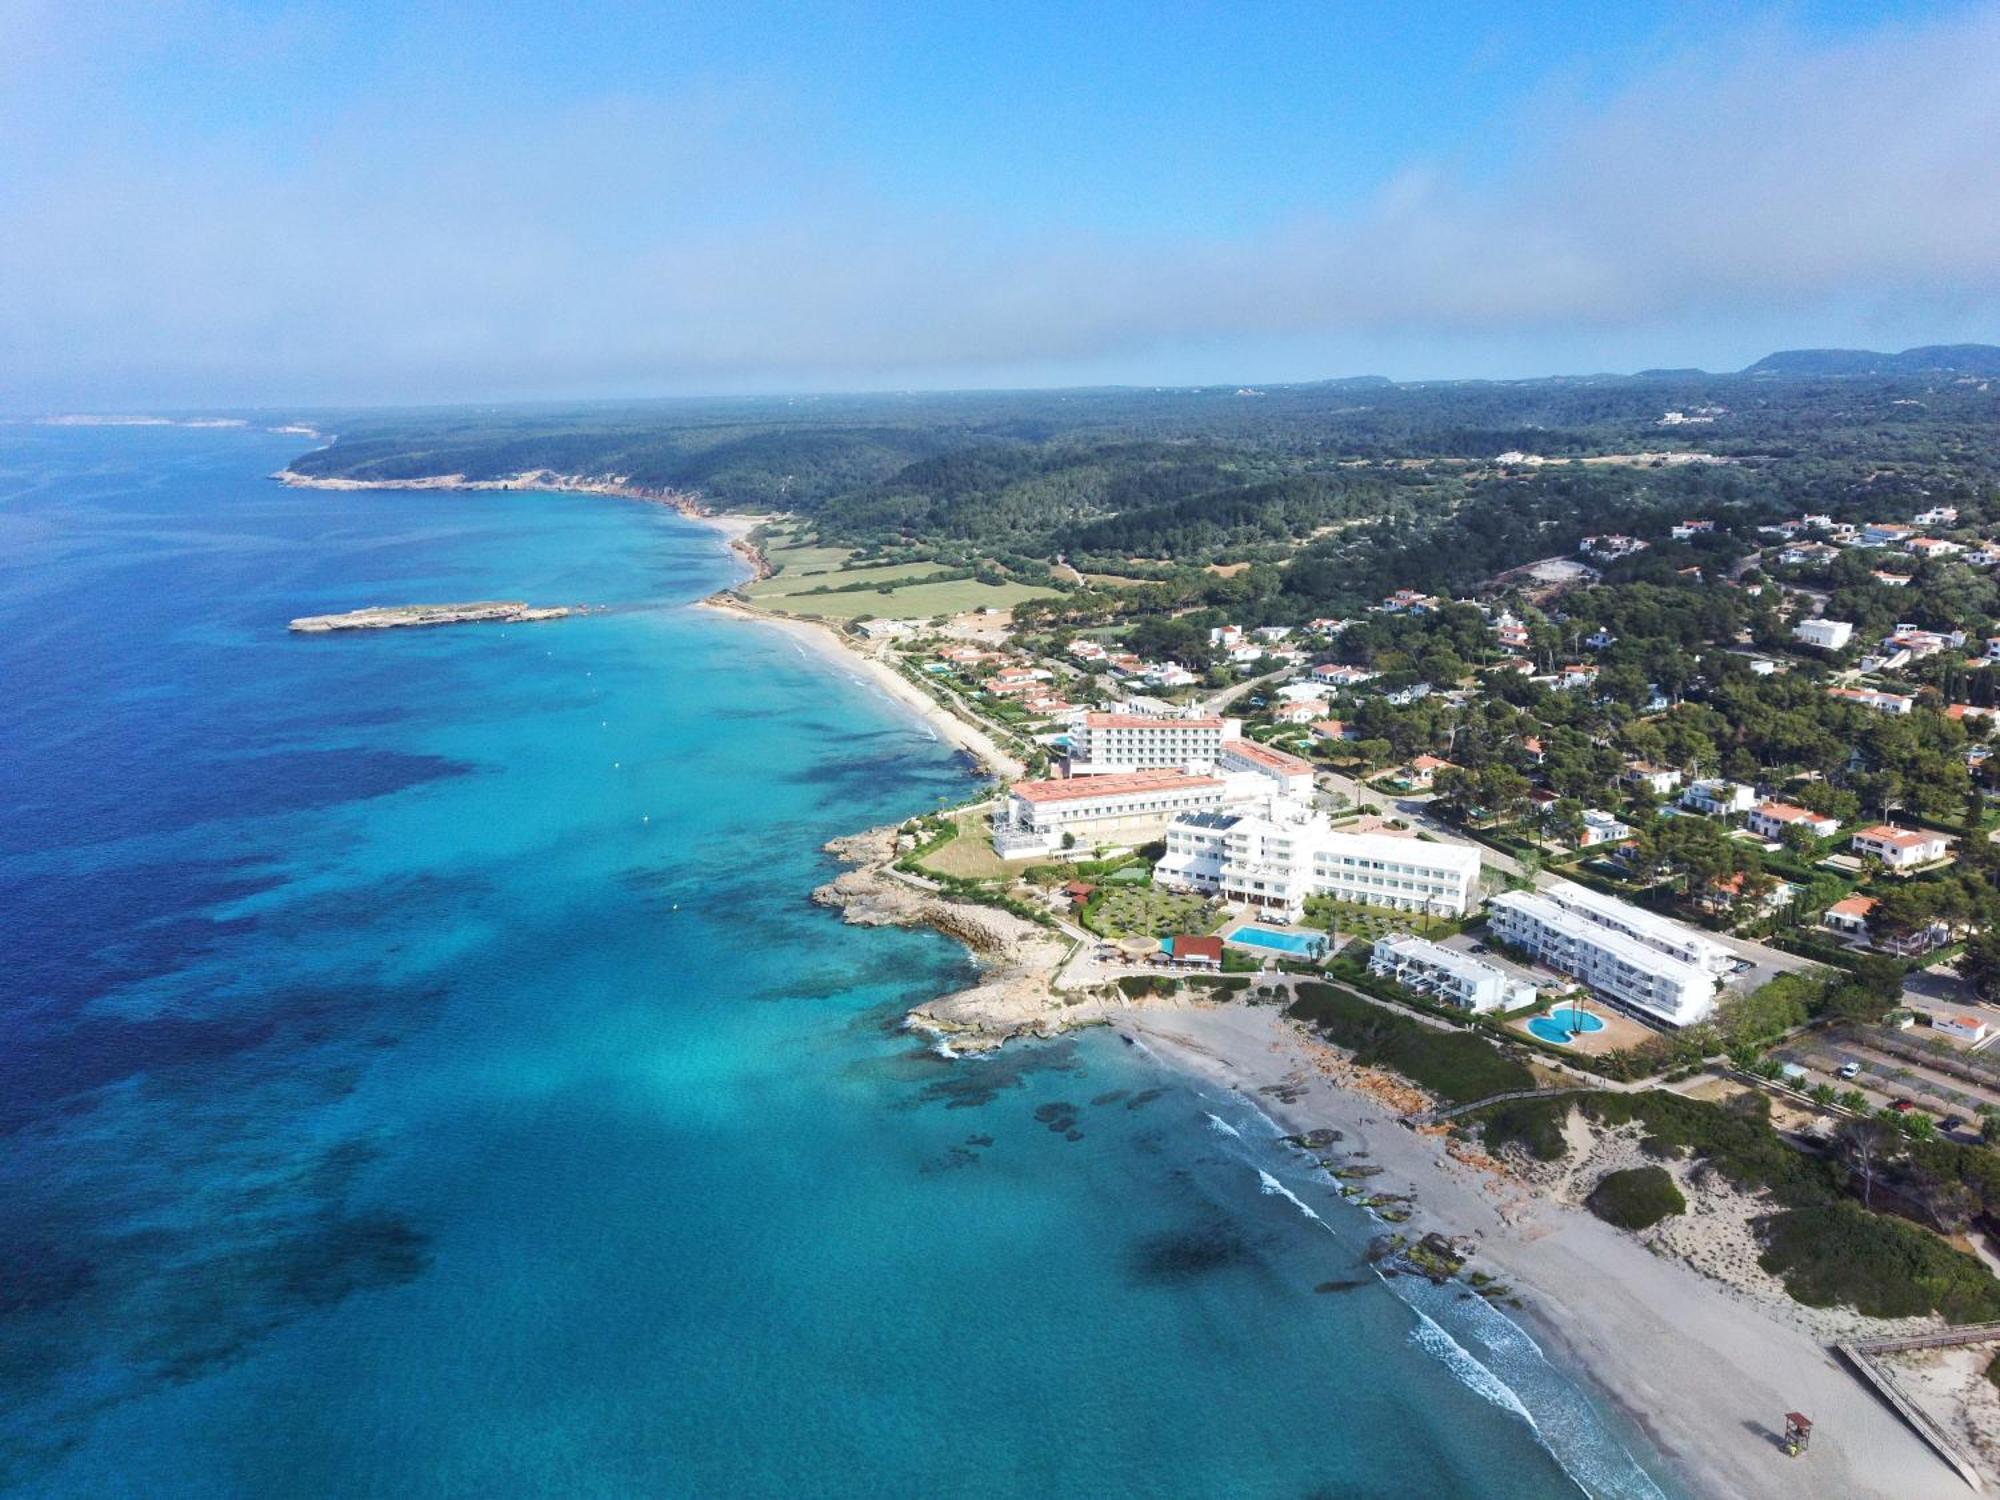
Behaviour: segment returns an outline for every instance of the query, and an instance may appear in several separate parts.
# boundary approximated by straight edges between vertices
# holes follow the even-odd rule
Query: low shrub
[[[1670,1174],[1660,1166],[1641,1166],[1608,1173],[1586,1198],[1587,1207],[1600,1218],[1618,1227],[1632,1231],[1645,1229],[1667,1217],[1685,1212],[1686,1201]]]
[[[1535,1087],[1534,1075],[1521,1063],[1504,1055],[1479,1036],[1466,1033],[1449,1034],[1383,1008],[1366,999],[1326,984],[1308,982],[1297,985],[1297,999],[1289,1013],[1318,1027],[1328,1039],[1354,1053],[1359,1063],[1387,1067],[1449,1102],[1464,1103],[1508,1091]]]
[[[1569,1149],[1562,1128],[1574,1102],[1568,1098],[1506,1101],[1470,1116],[1480,1125],[1483,1143],[1489,1151],[1498,1151],[1509,1145],[1517,1145],[1539,1160],[1554,1161],[1562,1159]]]
[[[1186,983],[1193,988],[1224,994],[1233,994],[1247,990],[1253,982],[1248,975],[1224,975],[1200,974],[1187,977]]]
[[[1823,1201],[1836,1190],[1828,1166],[1789,1148],[1769,1125],[1769,1102],[1761,1093],[1744,1094],[1732,1107],[1652,1090],[1634,1094],[1596,1094],[1581,1096],[1580,1104],[1591,1117],[1611,1127],[1638,1121],[1644,1128],[1647,1152],[1660,1157],[1699,1156],[1739,1187],[1772,1190],[1783,1201],[1792,1204]]]
[[[1782,1212],[1766,1222],[1763,1267],[1781,1278],[1792,1298],[1812,1306],[1850,1305],[1865,1314],[1884,1318],[1919,1316],[1935,1311],[1954,1324],[2000,1320],[2000,1285],[1982,1263],[1914,1224],[1883,1214],[1871,1213],[1849,1200]]]

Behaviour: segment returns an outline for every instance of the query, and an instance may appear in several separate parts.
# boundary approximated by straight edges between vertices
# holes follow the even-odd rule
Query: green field
[[[835,568],[802,572],[790,566],[782,573],[751,585],[748,591],[754,598],[780,597],[808,593],[816,589],[842,589],[852,585],[870,585],[895,584],[934,576],[945,570],[935,563],[920,562],[882,565],[843,570]]]
[[[967,579],[930,583],[918,582],[948,570],[936,562],[893,563],[842,569],[854,555],[853,549],[810,545],[791,529],[773,529],[760,542],[765,556],[776,573],[743,589],[746,595],[766,609],[808,617],[849,620],[863,615],[890,618],[927,618],[982,607],[1006,608],[1030,598],[1050,596],[1051,589],[1010,582],[991,586]],[[841,590],[858,583],[867,587],[822,595],[811,592],[821,588]],[[891,594],[880,593],[880,586],[892,586]]]
[[[974,808],[957,814],[954,820],[960,830],[955,838],[919,861],[922,867],[930,872],[966,879],[988,879],[1008,877],[1018,873],[1033,862],[1027,859],[1004,861],[995,854],[990,843],[988,814],[984,809]]]
[[[812,545],[797,531],[774,529],[765,533],[759,544],[770,566],[791,575],[807,572],[822,572],[839,567],[854,555],[851,548]]]
[[[887,595],[873,589],[825,595],[763,594],[754,586],[750,594],[761,606],[783,613],[834,619],[851,619],[866,615],[885,618],[928,618],[984,607],[1007,608],[1028,599],[1050,596],[1053,590],[1010,582],[991,586],[969,579],[949,582],[900,586]]]

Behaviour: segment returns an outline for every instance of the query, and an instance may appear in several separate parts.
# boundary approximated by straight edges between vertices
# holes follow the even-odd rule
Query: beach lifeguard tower
[[[1810,1419],[1798,1412],[1792,1412],[1785,1415],[1784,1451],[1790,1456],[1797,1457],[1804,1455],[1809,1445],[1813,1424]]]

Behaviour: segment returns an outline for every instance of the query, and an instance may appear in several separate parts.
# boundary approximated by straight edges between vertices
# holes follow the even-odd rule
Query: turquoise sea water
[[[683,608],[736,572],[716,536],[656,507],[576,496],[292,493],[266,481],[298,441],[248,432],[13,428],[0,437],[0,1493],[41,1496],[1471,1496],[1654,1495],[1626,1432],[1498,1313],[1421,1284],[1375,1282],[1361,1259],[1372,1224],[1285,1151],[1249,1105],[1198,1091],[1105,1034],[953,1064],[897,1031],[901,1010],[965,977],[963,953],[931,934],[849,928],[806,898],[831,872],[823,840],[963,792],[967,768],[891,705],[778,634]],[[483,597],[606,605],[604,612],[547,624],[290,639],[287,617],[378,604]]]

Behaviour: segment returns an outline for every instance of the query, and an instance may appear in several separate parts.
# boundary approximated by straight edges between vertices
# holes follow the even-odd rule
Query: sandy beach
[[[1852,1313],[1799,1308],[1773,1282],[1755,1289],[1754,1247],[1739,1219],[1703,1218],[1700,1199],[1656,1248],[1601,1221],[1550,1185],[1473,1162],[1477,1153],[1449,1149],[1444,1133],[1417,1133],[1396,1121],[1409,1092],[1391,1080],[1358,1080],[1343,1059],[1269,1005],[1142,1004],[1094,994],[1082,1013],[1062,1015],[1062,1027],[1107,1023],[1175,1068],[1241,1093],[1290,1133],[1335,1128],[1381,1172],[1371,1190],[1414,1196],[1416,1211],[1406,1230],[1472,1238],[1480,1246],[1472,1264],[1515,1287],[1526,1305],[1518,1316],[1545,1348],[1631,1417],[1693,1494],[1741,1500],[1818,1500],[1831,1496],[1892,1500],[1944,1500],[1968,1493],[1963,1481],[1839,1362],[1828,1343],[1870,1329]],[[995,776],[1018,777],[1024,768],[988,735],[946,710],[868,648],[817,622],[771,614],[719,597],[703,606],[744,617],[830,655],[922,718],[942,739],[976,756]],[[1038,963],[1007,963],[975,991],[932,1004],[990,1026],[980,1046],[1041,1029],[1022,1017],[1055,1011],[1046,983],[1064,948],[1050,943]],[[1811,1454],[1794,1461],[1778,1445],[1785,1412],[1806,1411],[1818,1424]],[[767,517],[697,514],[756,562],[748,534]],[[850,911],[849,920],[922,921],[913,911],[870,916]],[[1736,1286],[1703,1274],[1686,1261],[1728,1273]],[[988,1018],[977,1003],[987,996],[997,1010]]]
[[[700,606],[779,630],[809,648],[826,654],[915,714],[945,742],[974,756],[992,776],[1012,781],[1026,773],[1022,762],[983,730],[951,712],[898,673],[893,666],[863,646],[819,622],[768,613],[727,598],[718,597],[703,601]],[[705,522],[735,521],[746,518],[697,516]],[[768,518],[752,517],[753,526]]]
[[[1536,1338],[1631,1415],[1696,1494],[1744,1500],[1824,1500],[1834,1496],[1894,1500],[1944,1500],[1969,1494],[1963,1482],[1802,1327],[1646,1247],[1640,1240],[1508,1177],[1476,1169],[1447,1152],[1444,1135],[1416,1133],[1397,1123],[1391,1110],[1327,1076],[1342,1069],[1337,1053],[1308,1038],[1275,1007],[1222,1005],[1130,1013],[1112,1024],[1173,1065],[1239,1091],[1290,1133],[1330,1127],[1345,1132],[1342,1150],[1365,1149],[1382,1172],[1371,1189],[1415,1194],[1418,1211],[1406,1229],[1474,1237],[1480,1248],[1472,1263],[1517,1287],[1528,1307],[1523,1317]],[[1777,1446],[1784,1413],[1796,1409],[1818,1423],[1810,1455],[1790,1460]],[[1292,1084],[1285,1103],[1262,1090]]]

